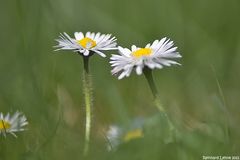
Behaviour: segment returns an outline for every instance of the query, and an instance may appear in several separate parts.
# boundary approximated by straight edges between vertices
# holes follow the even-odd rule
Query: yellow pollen
[[[96,46],[97,45],[95,41],[90,38],[86,37],[78,41],[79,44],[86,49],[90,49]]]
[[[132,55],[137,58],[139,58],[143,56],[148,56],[152,54],[152,49],[150,48],[140,48],[142,49],[138,49],[137,51],[132,52]]]
[[[5,129],[9,129],[11,126],[9,123],[3,120],[0,120],[0,130]]]
[[[143,133],[141,129],[137,129],[130,131],[127,133],[126,134],[123,139],[126,143],[127,142],[133,139],[142,138],[143,137]]]

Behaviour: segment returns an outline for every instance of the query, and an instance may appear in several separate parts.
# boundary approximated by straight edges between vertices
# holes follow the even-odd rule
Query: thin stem
[[[146,67],[143,70],[143,72],[148,83],[152,93],[154,97],[154,103],[159,110],[165,117],[167,120],[168,124],[170,128],[170,130],[174,130],[174,127],[167,114],[164,108],[160,102],[159,94],[153,78],[152,71],[152,70]]]
[[[84,156],[87,156],[89,149],[90,138],[91,124],[91,108],[92,102],[91,85],[91,76],[90,78],[88,63],[89,65],[89,57],[83,57],[84,66],[83,79],[83,87],[85,103],[86,111],[86,120],[85,137],[84,152]]]
[[[89,74],[89,57],[85,57],[83,56],[84,72],[86,72],[86,74]]]
[[[228,111],[226,102],[224,94],[220,83],[217,77],[216,71],[213,65],[211,65],[211,68],[215,78],[217,85],[219,94],[220,94],[223,104],[225,116],[226,121],[225,123],[225,127],[226,141],[229,142],[229,111]]]
[[[157,97],[158,93],[156,86],[154,82],[152,74],[152,70],[148,68],[144,68],[144,70],[143,71],[145,76],[147,80],[149,85],[155,99]]]
[[[160,111],[161,112],[165,113],[165,109],[163,107],[160,103],[159,96],[157,89],[157,88],[153,79],[152,70],[148,68],[145,67],[143,70],[143,72],[148,83],[152,93],[154,97],[154,100],[155,104]]]

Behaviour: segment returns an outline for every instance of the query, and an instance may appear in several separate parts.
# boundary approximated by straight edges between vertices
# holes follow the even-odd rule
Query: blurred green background
[[[240,26],[240,0],[234,0],[147,0],[33,0],[1,0],[0,7],[0,74],[0,112],[7,113],[12,113],[19,110],[25,113],[28,118],[29,123],[27,132],[19,133],[17,139],[9,135],[5,138],[0,136],[0,160],[44,160],[87,159],[82,157],[84,134],[84,105],[82,89],[82,60],[80,56],[66,51],[54,52],[55,39],[59,36],[59,32],[66,32],[72,36],[75,31],[89,31],[105,33],[111,33],[118,38],[118,44],[128,48],[133,44],[144,46],[148,43],[166,36],[172,39],[175,43],[183,57],[179,61],[183,65],[166,68],[160,70],[154,70],[154,75],[160,94],[162,103],[178,131],[176,140],[167,142],[163,121],[153,103],[153,98],[144,77],[134,74],[120,81],[110,73],[109,57],[114,51],[107,52],[108,57],[104,59],[97,55],[92,57],[90,61],[90,69],[92,74],[94,89],[94,108],[89,159],[134,160],[149,160],[169,159],[192,160],[201,159],[205,155],[213,156],[218,155],[235,155],[240,156],[240,99],[240,34],[239,30]],[[135,121],[143,131],[143,137],[123,142],[111,151],[107,150],[108,141],[105,136],[110,125],[117,125],[126,133],[136,126]]]

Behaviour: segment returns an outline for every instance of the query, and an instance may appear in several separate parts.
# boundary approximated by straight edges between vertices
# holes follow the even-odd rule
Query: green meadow
[[[17,138],[9,134],[0,136],[0,160],[83,160],[87,159],[96,160],[202,160],[206,156],[223,156],[240,159],[240,30],[240,0],[99,0],[1,0],[0,7],[0,113],[5,114],[20,111],[24,113],[29,123],[25,131],[16,133]],[[118,45],[129,48],[134,44],[140,47],[164,37],[170,38],[178,48],[182,58],[177,60],[182,66],[175,65],[153,70],[154,79],[158,88],[161,103],[174,126],[175,130],[171,131],[164,117],[155,106],[153,96],[144,76],[139,76],[133,71],[130,77],[119,80],[111,74],[111,67],[109,60],[112,54],[117,54],[117,51],[106,51],[107,58],[103,58],[96,54],[90,58],[90,69],[93,87],[92,92],[94,97],[92,111],[91,121],[90,147],[87,155],[83,156],[85,131],[85,107],[83,89],[83,64],[82,57],[70,51],[53,51],[59,34],[65,32],[73,37],[74,32],[88,32],[109,33],[116,37]],[[111,128],[116,130],[117,136],[110,140],[108,135]]]

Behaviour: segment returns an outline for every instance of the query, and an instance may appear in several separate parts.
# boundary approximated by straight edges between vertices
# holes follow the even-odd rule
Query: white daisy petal
[[[159,40],[155,40],[151,46],[151,48],[154,48],[152,49],[156,48],[157,44],[158,44]]]
[[[87,32],[85,36],[86,37],[90,38],[91,32]]]
[[[80,40],[84,38],[84,36],[82,32],[75,32],[74,35],[76,40]]]
[[[126,73],[126,71],[123,71],[118,78],[119,80],[125,77]]]
[[[97,50],[92,50],[101,56],[104,57],[105,57],[107,56],[103,53]]]
[[[89,50],[85,50],[83,53],[84,56],[88,56],[89,54]]]
[[[131,48],[132,52],[133,52],[137,50],[137,47],[134,45],[133,44]]]
[[[101,34],[96,42],[99,43],[102,41],[105,36],[105,34],[102,34],[102,36]]]
[[[97,42],[101,34],[99,33],[101,32],[99,32],[95,35],[94,40]]]
[[[151,45],[149,42],[145,47],[145,48],[149,48]]]
[[[137,66],[136,69],[136,73],[139,75],[143,74],[142,73],[142,67],[141,66]]]
[[[11,120],[8,118],[10,118],[10,114],[8,112],[5,118],[6,122],[7,121]]]
[[[124,48],[120,46],[118,48],[120,54],[127,57],[130,57],[131,52],[128,48]]]
[[[89,38],[94,39],[95,35],[95,33],[91,33],[89,37]]]
[[[146,63],[146,67],[147,65],[150,69],[154,69],[155,67],[155,63],[149,62],[151,63]]]

